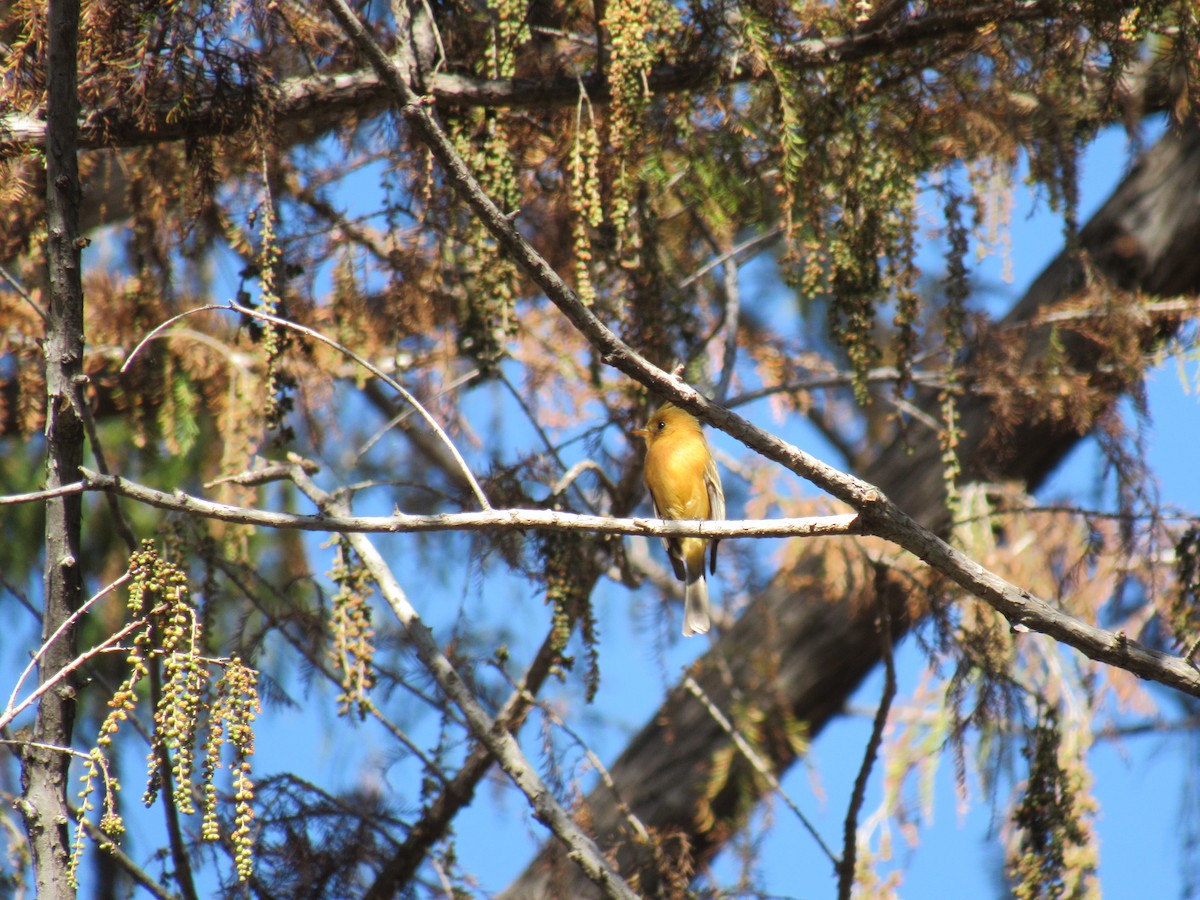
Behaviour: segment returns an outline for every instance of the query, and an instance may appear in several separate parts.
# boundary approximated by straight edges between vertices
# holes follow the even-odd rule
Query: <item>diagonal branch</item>
[[[569,854],[586,876],[605,896],[622,900],[636,900],[636,895],[612,868],[597,845],[570,816],[526,759],[515,738],[488,714],[436,643],[430,630],[422,621],[379,552],[365,535],[351,534],[347,538],[373,578],[382,596],[405,629],[419,658],[446,696],[462,713],[474,737],[485,747],[528,800],[536,816],[570,849]],[[345,500],[336,500],[317,486],[298,466],[293,477],[298,487],[319,507],[340,515],[346,512]]]
[[[364,900],[386,900],[396,895],[402,886],[408,885],[432,846],[445,834],[456,815],[473,800],[475,789],[494,763],[494,758],[486,746],[476,743],[454,776],[427,805],[420,819],[408,832],[403,843],[386,863],[364,895]],[[563,652],[561,635],[553,624],[524,674],[495,717],[496,726],[513,735],[524,724],[536,696],[561,662]],[[585,596],[591,593],[599,567],[577,567],[577,592]],[[574,632],[576,613],[568,611],[572,618],[568,631]]]
[[[850,506],[862,516],[868,532],[892,541],[994,608],[1016,626],[1043,633],[1094,658],[1168,685],[1200,697],[1200,673],[1186,660],[1140,646],[1132,641],[1074,619],[1041,599],[989,571],[908,515],[871,483],[838,470],[719,405],[645,359],[607,327],[546,262],[482,188],[424,102],[416,95],[391,57],[374,41],[344,0],[324,0],[328,8],[396,96],[403,116],[442,166],[449,181],[512,260],[516,262],[600,354],[602,361],[720,430],[762,456],[781,465]]]
[[[860,613],[860,590],[827,584],[821,555],[809,553],[782,570],[694,667],[695,677],[720,706],[749,702],[772,721],[799,722],[815,737],[844,710],[849,698],[881,660],[879,636],[871,616]],[[1200,224],[1200,128],[1194,124],[1164,138],[1136,166],[1079,235],[1097,273],[1132,291],[1168,296],[1200,293],[1200,257],[1193,252]],[[671,692],[610,768],[625,798],[651,829],[687,835],[690,855],[701,862],[712,858],[742,823],[749,795],[762,791],[755,781],[740,781],[716,797],[710,796],[712,758],[728,745],[728,738],[691,696],[681,689]],[[963,434],[960,452],[966,480],[1019,482],[1032,492],[1084,437],[1078,423],[1062,415],[1045,414],[1007,423],[1004,444],[1018,450],[1000,454],[991,439],[997,416],[988,397],[970,392],[961,399]],[[935,435],[899,436],[861,464],[870,480],[884,486],[906,508],[935,530],[949,527],[940,460],[942,449]],[[1064,252],[1042,273],[1005,319],[1005,326],[1031,322],[1078,286],[1078,259]],[[549,843],[504,896],[523,898],[592,895],[557,861],[558,849]],[[638,873],[645,887],[656,871],[655,863],[621,840],[620,817],[604,792],[594,791],[585,802],[596,836],[617,855],[622,873]],[[1089,390],[1098,408],[1112,407],[1140,376],[1140,372],[1100,373],[1094,348],[1083,347],[1070,363],[1089,377]],[[894,641],[914,626],[907,585],[888,590]],[[1037,359],[1056,337],[1051,327],[1021,329],[1024,359]],[[1171,335],[1174,319],[1146,320],[1144,335],[1147,349]],[[797,760],[794,750],[782,739],[769,747],[775,769],[781,772]],[[701,802],[710,813],[702,822],[696,812]]]
[[[7,705],[0,713],[0,729],[4,729],[27,708],[46,692],[67,678],[77,669],[87,664],[97,655],[104,652],[144,624],[145,619],[139,619],[128,624],[96,646],[79,655],[61,668],[50,677],[40,679],[38,687],[20,702],[17,697],[22,685],[32,670],[52,649],[58,639],[75,628],[77,622],[93,605],[129,580],[130,576],[126,573],[94,595],[63,621],[34,654],[25,669],[17,679]]]
[[[604,561],[614,553],[605,538],[594,536],[589,540],[572,541],[561,569],[563,578],[557,582],[555,605],[560,607],[565,620],[556,618],[522,677],[495,716],[496,727],[515,734],[523,725],[535,698],[547,681],[563,664],[566,639],[574,633],[577,623],[586,613],[586,604],[605,568]],[[472,801],[477,786],[490,769],[494,760],[486,746],[476,743],[452,779],[431,799],[397,851],[384,865],[364,895],[365,900],[386,900],[396,895],[402,886],[409,883],[435,843],[445,835],[456,815]],[[629,489],[638,482],[639,470],[630,466],[616,484],[603,477],[615,515],[624,514],[640,500],[641,491]],[[561,479],[554,495],[560,495],[566,488]]]
[[[836,869],[841,866],[841,862],[824,840],[814,824],[788,795],[770,765],[750,744],[721,711],[690,673],[682,679],[682,685],[698,701],[734,744],[743,756],[796,817]]]

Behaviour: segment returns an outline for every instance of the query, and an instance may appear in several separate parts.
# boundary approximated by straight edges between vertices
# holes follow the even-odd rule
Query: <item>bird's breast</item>
[[[697,441],[659,441],[648,451],[645,464],[645,478],[661,514],[666,517],[685,519],[710,517],[710,508],[708,494],[704,476],[709,454],[702,439]]]

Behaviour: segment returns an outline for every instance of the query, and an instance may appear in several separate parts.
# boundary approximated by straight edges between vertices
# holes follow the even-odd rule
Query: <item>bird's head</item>
[[[649,447],[657,440],[676,434],[683,430],[699,430],[699,422],[694,416],[668,402],[660,406],[649,419],[645,427],[633,430],[633,435],[643,438]]]

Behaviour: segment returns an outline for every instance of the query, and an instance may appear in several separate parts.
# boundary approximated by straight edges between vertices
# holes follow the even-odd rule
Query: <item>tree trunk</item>
[[[831,596],[822,589],[820,550],[832,546],[827,543],[779,575],[765,592],[692,668],[695,678],[720,709],[749,706],[765,711],[767,723],[801,722],[813,737],[842,709],[858,685],[882,658],[874,611],[857,596]],[[678,685],[610,769],[619,795],[660,841],[665,855],[656,863],[648,849],[638,844],[607,787],[597,787],[585,801],[584,820],[589,821],[600,845],[616,856],[620,873],[648,897],[710,860],[740,826],[762,792],[760,779],[730,776],[726,787],[708,801],[710,818],[702,823],[699,814],[714,757],[729,746],[729,737],[691,694]],[[1079,235],[1097,273],[1123,287],[1166,296],[1200,291],[1200,256],[1194,252],[1200,237],[1200,130],[1191,125],[1182,135],[1170,134],[1148,153]],[[1033,490],[1084,436],[1070,422],[1045,418],[1011,425],[1000,443],[989,432],[994,416],[986,396],[969,394],[959,403],[965,438],[958,447],[964,478],[1015,481]],[[882,488],[901,508],[931,528],[947,528],[940,445],[935,434],[913,431],[861,465],[863,478]],[[591,897],[596,893],[552,841],[507,891],[506,897]],[[1027,322],[1084,283],[1081,265],[1064,252],[1043,272],[1001,325]],[[1066,347],[1080,371],[1089,371],[1093,395],[1111,407],[1131,385],[1097,368],[1094,347]],[[795,760],[795,751],[780,727],[768,734],[760,749],[780,774]],[[1023,358],[1037,358],[1048,346],[1050,326],[1030,328]],[[908,628],[903,594],[895,590],[889,598],[896,638]],[[1149,324],[1146,345],[1161,339],[1170,324]]]
[[[51,0],[49,8],[47,186],[47,215],[50,304],[46,317],[47,451],[47,490],[77,480],[82,457],[84,432],[75,398],[81,396],[83,345],[83,317],[78,220],[80,190],[76,145],[79,106],[77,92],[78,0]],[[22,812],[29,838],[39,900],[74,898],[75,891],[68,882],[70,816],[67,802],[69,755],[75,712],[74,687],[66,678],[44,694],[39,702],[30,746],[22,752]],[[52,680],[77,655],[74,625],[55,635],[80,606],[82,591],[80,558],[81,500],[77,494],[52,499],[46,503],[44,590],[42,641],[50,642],[38,666],[39,685]]]

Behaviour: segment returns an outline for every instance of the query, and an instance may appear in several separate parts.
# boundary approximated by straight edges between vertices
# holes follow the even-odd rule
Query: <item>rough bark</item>
[[[830,596],[817,587],[796,588],[819,583],[820,558],[810,553],[793,569],[781,572],[758,600],[693,668],[694,676],[718,706],[727,710],[746,703],[767,711],[767,721],[799,721],[815,736],[840,711],[861,681],[881,660],[881,645],[873,617],[854,596]],[[645,895],[654,895],[680,867],[704,865],[736,831],[762,788],[750,779],[730,779],[730,785],[709,800],[712,818],[704,826],[697,820],[713,757],[726,748],[730,739],[690,693],[678,686],[610,769],[622,801],[657,835],[677,838],[666,842],[668,853],[687,846],[689,859],[668,855],[665,866],[634,840],[609,791],[601,786],[587,797],[583,814],[601,845],[616,856],[619,871]],[[1166,296],[1200,291],[1200,259],[1193,251],[1200,234],[1200,129],[1191,126],[1183,135],[1168,135],[1137,165],[1079,237],[1099,273],[1124,287]],[[959,449],[965,477],[1015,481],[1035,489],[1083,437],[1070,422],[1047,419],[1010,426],[1004,444],[1017,452],[999,453],[989,433],[993,417],[986,398],[971,395],[960,407],[966,437]],[[940,531],[947,526],[939,445],[934,435],[911,433],[863,464],[860,472],[918,521]],[[549,843],[504,896],[515,898],[593,896],[556,845]],[[1070,295],[1081,283],[1080,263],[1064,252],[1043,272],[1006,318],[1004,325],[1033,321],[1048,305]],[[1111,406],[1131,385],[1099,369],[1088,386]],[[779,773],[797,758],[790,744],[777,736],[762,749]],[[896,638],[909,627],[903,595],[897,590],[889,596]],[[1028,360],[1045,351],[1050,328],[1029,328],[1025,355]],[[1097,362],[1087,346],[1080,345],[1074,363],[1081,368]],[[1148,322],[1146,342],[1160,338],[1170,324]]]
[[[47,312],[45,354],[48,398],[46,428],[47,462],[46,488],[52,489],[77,479],[82,460],[84,431],[74,399],[82,378],[83,317],[78,220],[80,190],[76,143],[79,105],[77,95],[78,0],[51,0],[49,11],[47,183],[47,215],[50,304]],[[31,739],[22,756],[22,811],[30,844],[39,899],[74,898],[75,892],[68,882],[69,844],[68,772],[70,757],[62,748],[70,747],[75,711],[74,688],[66,678],[40,700]],[[46,503],[44,593],[42,640],[48,642],[80,606],[82,589],[80,561],[81,501],[77,494],[53,499]],[[71,626],[53,640],[39,662],[39,685],[53,679],[76,656],[75,629]]]

